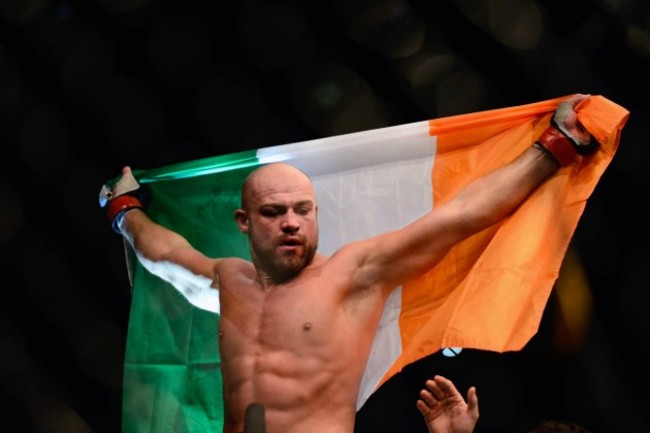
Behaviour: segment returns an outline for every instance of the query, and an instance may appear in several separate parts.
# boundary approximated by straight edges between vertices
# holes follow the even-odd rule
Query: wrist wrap
[[[134,209],[144,209],[144,206],[138,198],[128,194],[124,194],[114,198],[107,203],[107,216],[111,224],[112,229],[117,233],[121,235],[121,231],[119,227],[119,222],[127,211]]]
[[[535,144],[539,144],[543,149],[553,156],[560,166],[563,167],[570,164],[575,158],[577,151],[573,143],[562,131],[555,127],[551,126],[545,130],[543,134],[539,137]]]

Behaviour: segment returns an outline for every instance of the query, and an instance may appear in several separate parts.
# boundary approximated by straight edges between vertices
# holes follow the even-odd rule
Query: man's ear
[[[248,224],[248,217],[246,211],[242,209],[237,209],[234,214],[236,222],[241,233],[248,234],[249,227]]]

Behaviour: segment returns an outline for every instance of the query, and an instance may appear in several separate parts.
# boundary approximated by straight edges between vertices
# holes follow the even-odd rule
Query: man
[[[318,206],[311,181],[305,174],[293,167],[282,163],[268,164],[251,173],[243,185],[241,208],[235,211],[235,219],[240,231],[248,236],[252,263],[238,258],[210,258],[193,248],[184,238],[149,219],[136,196],[138,184],[127,166],[113,191],[103,190],[108,201],[107,210],[114,228],[126,237],[142,261],[150,264],[165,263],[181,267],[219,291],[221,310],[219,341],[223,375],[224,429],[225,433],[242,432],[246,408],[254,401],[263,405],[269,433],[288,433],[314,431],[322,433],[349,433],[353,431],[359,386],[385,301],[393,288],[429,269],[439,261],[453,245],[505,218],[561,165],[566,165],[590,148],[590,136],[578,123],[574,107],[588,95],[576,95],[560,103],[554,117],[554,123],[533,146],[507,165],[473,182],[455,197],[402,229],[345,245],[329,258],[318,253]],[[163,267],[147,266],[154,271]]]

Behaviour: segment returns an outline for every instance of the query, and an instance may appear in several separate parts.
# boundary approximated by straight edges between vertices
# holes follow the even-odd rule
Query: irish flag
[[[237,231],[232,212],[239,206],[240,187],[245,176],[260,165],[277,161],[289,162],[312,176],[319,204],[320,252],[328,255],[347,242],[401,227],[455,195],[465,184],[514,158],[533,143],[548,125],[554,109],[564,97],[531,104],[448,117],[209,158],[150,170],[134,170],[136,177],[151,188],[154,197],[147,211],[153,219],[185,236],[197,249],[212,257],[237,256],[249,258],[247,239]],[[405,366],[448,346],[503,352],[521,349],[535,334],[568,245],[588,199],[616,151],[622,129],[630,112],[602,96],[593,96],[578,107],[579,120],[602,145],[596,153],[562,169],[506,220],[456,245],[438,265],[419,278],[395,288],[387,304],[366,369],[358,402],[358,409],[376,389]],[[125,364],[123,410],[123,431],[131,433],[221,432],[222,416],[220,360],[216,335],[219,324],[218,292],[190,303],[175,288],[175,276],[164,279],[151,275],[132,254],[128,254],[133,290]]]

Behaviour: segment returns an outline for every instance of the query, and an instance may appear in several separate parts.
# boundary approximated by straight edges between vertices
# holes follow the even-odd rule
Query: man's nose
[[[290,210],[284,216],[282,220],[282,230],[285,232],[296,232],[299,228],[299,224],[298,219],[295,213]]]

